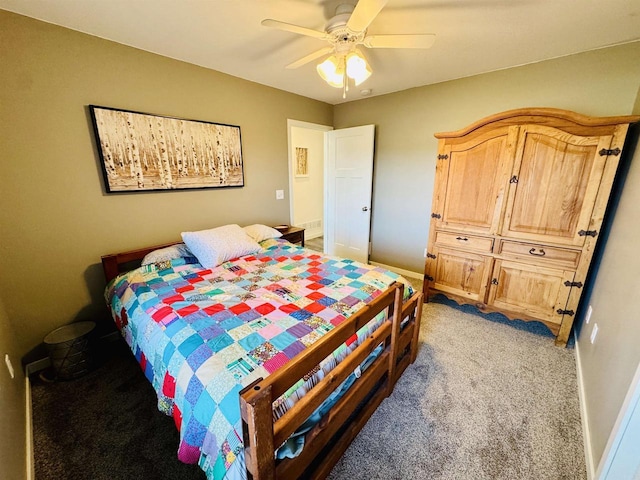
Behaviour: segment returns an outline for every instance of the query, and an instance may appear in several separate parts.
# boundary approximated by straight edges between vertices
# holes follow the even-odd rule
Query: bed
[[[173,246],[169,243],[101,257],[108,284],[105,296],[117,326],[157,394],[159,410],[173,417],[180,434],[179,459],[186,463],[198,463],[209,479],[324,478],[383,399],[391,393],[398,377],[416,358],[422,296],[399,276],[381,268],[323,254],[297,246],[278,238],[256,238],[260,250],[207,267],[203,258],[188,251],[175,258],[164,259],[131,269],[143,258]]]

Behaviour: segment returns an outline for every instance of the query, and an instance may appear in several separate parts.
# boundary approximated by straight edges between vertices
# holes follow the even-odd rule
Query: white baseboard
[[[404,276],[416,279],[423,279],[423,274],[388,265],[376,262],[370,261],[369,264],[376,266],[381,267],[399,274]]]
[[[25,372],[27,377],[35,373],[45,369],[51,366],[51,362],[49,356],[29,363],[25,365]]]
[[[595,480],[595,469],[593,455],[591,446],[591,442],[586,402],[582,371],[580,352],[578,340],[574,330],[575,351],[577,378],[578,391],[580,407],[581,419],[583,430],[583,438],[585,459],[587,474],[587,480]]]
[[[26,453],[26,476],[27,480],[35,480],[35,469],[33,445],[33,426],[32,407],[31,388],[29,376],[25,376],[25,405]]]

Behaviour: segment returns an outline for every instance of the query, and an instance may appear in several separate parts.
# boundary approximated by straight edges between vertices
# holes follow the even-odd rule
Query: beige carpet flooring
[[[332,472],[330,479],[430,479],[434,480],[485,479],[497,480],[534,479],[586,479],[576,375],[574,350],[555,347],[550,333],[540,324],[508,321],[500,315],[480,316],[468,307],[459,307],[443,298],[424,305],[418,358],[398,382],[392,395],[383,402]]]

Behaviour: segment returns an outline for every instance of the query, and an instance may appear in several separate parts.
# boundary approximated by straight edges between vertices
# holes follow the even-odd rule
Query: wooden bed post
[[[403,309],[404,287],[403,283],[398,283],[396,287],[395,296],[393,307],[392,327],[390,353],[391,353],[389,361],[389,371],[388,388],[387,395],[391,395],[396,381],[397,364],[399,352],[399,340]]]
[[[411,344],[411,363],[414,363],[417,357],[419,336],[420,331],[422,310],[424,297],[421,293],[418,299],[416,310],[413,312],[415,316],[414,323],[414,333]]]
[[[246,394],[241,394],[240,399],[244,441],[246,467],[249,479],[258,480],[275,480],[275,465],[273,433],[271,384],[262,389],[259,385],[255,384],[248,387]]]
[[[102,260],[103,269],[107,283],[117,276],[119,273],[119,267],[117,255],[108,255],[102,256],[101,260]]]

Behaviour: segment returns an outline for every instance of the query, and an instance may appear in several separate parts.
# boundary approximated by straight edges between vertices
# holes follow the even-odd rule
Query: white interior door
[[[325,184],[326,188],[325,203],[325,249],[326,253],[352,259],[364,263],[368,262],[369,250],[373,165],[374,141],[375,125],[362,126],[330,131],[325,133]]]

